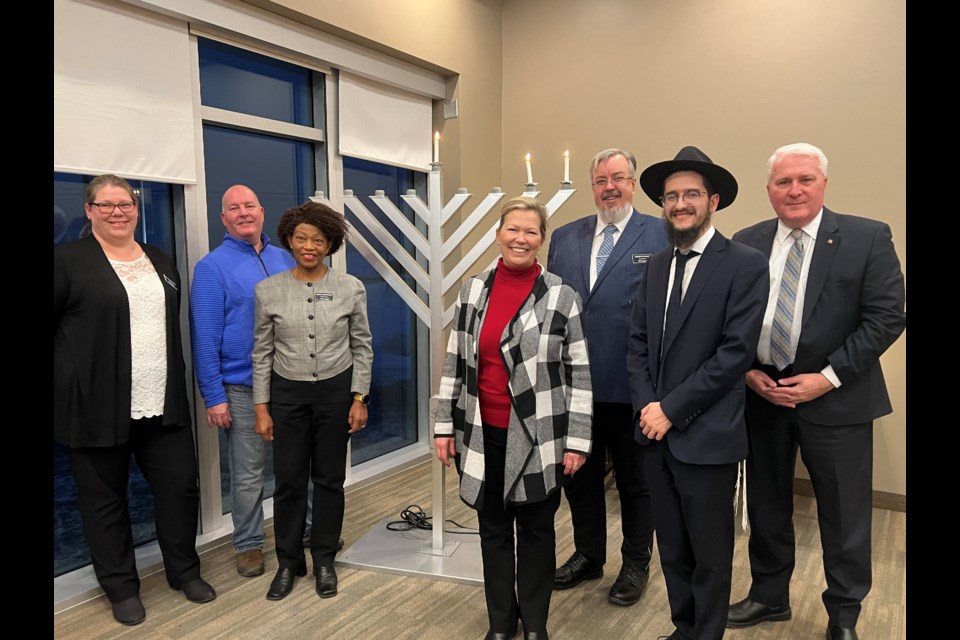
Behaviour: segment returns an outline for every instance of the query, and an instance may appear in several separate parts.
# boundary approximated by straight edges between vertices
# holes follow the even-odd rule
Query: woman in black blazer
[[[194,602],[207,602],[216,598],[215,590],[200,577],[200,561],[195,546],[199,507],[198,476],[179,327],[180,279],[173,261],[159,249],[134,240],[139,204],[130,183],[114,175],[102,175],[87,185],[85,211],[91,225],[91,235],[54,249],[54,439],[70,448],[70,464],[76,483],[83,528],[97,579],[111,603],[114,617],[123,624],[134,625],[145,619],[135,558],[127,492],[130,458],[133,454],[154,495],[156,529],[168,584]]]

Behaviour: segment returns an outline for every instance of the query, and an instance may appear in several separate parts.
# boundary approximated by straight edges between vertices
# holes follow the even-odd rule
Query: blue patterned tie
[[[781,279],[771,331],[770,342],[770,354],[771,360],[778,370],[782,370],[792,363],[795,355],[792,345],[793,321],[801,270],[803,262],[803,243],[802,239],[803,231],[795,228],[790,235],[794,241],[789,251]]]
[[[603,230],[604,236],[598,251],[596,258],[596,271],[598,278],[603,269],[608,258],[614,247],[614,234],[617,230],[616,224],[608,224]]]

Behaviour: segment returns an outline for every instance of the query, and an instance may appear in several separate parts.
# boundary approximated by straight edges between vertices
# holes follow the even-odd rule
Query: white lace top
[[[162,283],[152,263],[143,253],[138,259],[129,262],[109,260],[126,290],[130,311],[132,368],[131,403],[131,418],[135,419],[163,415],[167,372],[166,343],[165,295]]]

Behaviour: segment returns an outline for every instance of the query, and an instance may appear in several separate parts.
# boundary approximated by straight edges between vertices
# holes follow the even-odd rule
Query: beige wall
[[[251,0],[255,4],[362,43],[451,73],[449,96],[460,99],[460,119],[436,122],[442,127],[445,199],[460,185],[478,196],[464,207],[468,212],[491,186],[501,186],[510,196],[520,192],[525,181],[523,155],[530,151],[544,199],[552,196],[562,177],[562,151],[571,150],[575,194],[551,222],[554,227],[593,210],[586,169],[591,154],[607,146],[622,146],[635,152],[641,167],[672,157],[682,145],[695,144],[734,173],[741,184],[738,202],[717,216],[716,225],[725,235],[772,215],[764,190],[764,162],[777,145],[804,140],[822,147],[831,161],[827,204],[834,210],[878,218],[891,224],[897,249],[906,272],[905,183],[905,0],[797,1],[713,0],[427,0],[414,2],[303,0]],[[905,434],[906,411],[905,338],[900,338],[883,359],[896,413],[878,421],[875,448],[875,489],[906,495]],[[635,202],[642,211],[657,214],[657,209],[640,193]]]
[[[834,210],[881,219],[891,225],[897,249],[906,272],[905,177],[905,57],[905,0],[854,0],[843,4],[825,0],[759,2],[755,0],[508,0],[503,7],[503,187],[518,190],[524,179],[523,154],[533,153],[535,178],[548,198],[561,180],[563,149],[571,149],[574,186],[580,190],[558,213],[553,227],[590,212],[594,208],[587,175],[588,159],[599,149],[619,145],[636,153],[640,167],[673,157],[683,145],[694,144],[736,175],[741,186],[738,200],[714,219],[719,230],[727,235],[773,214],[765,194],[765,161],[777,146],[802,140],[820,146],[831,160],[826,203]],[[896,413],[878,421],[875,442],[875,490],[906,495],[905,436],[906,409],[905,338],[901,338],[882,359]],[[634,203],[642,211],[659,215],[659,210],[639,191]]]

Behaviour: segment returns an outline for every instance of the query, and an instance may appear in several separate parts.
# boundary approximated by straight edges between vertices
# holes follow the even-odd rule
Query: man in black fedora
[[[636,439],[644,448],[644,464],[653,504],[657,541],[675,630],[669,638],[705,640],[723,637],[729,603],[734,539],[734,501],[739,462],[747,456],[747,435],[744,420],[744,376],[754,360],[769,288],[767,261],[761,252],[726,239],[711,225],[712,214],[734,202],[738,188],[735,178],[696,147],[683,147],[673,160],[653,164],[640,175],[640,185],[649,198],[661,204],[672,246],[650,257],[645,283],[639,288],[632,317],[627,364],[634,410],[637,416]]]

